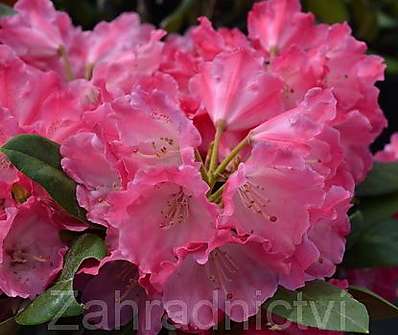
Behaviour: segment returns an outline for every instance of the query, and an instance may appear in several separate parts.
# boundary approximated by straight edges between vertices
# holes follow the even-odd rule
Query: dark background
[[[314,12],[319,22],[333,23],[347,21],[351,26],[356,37],[367,42],[369,46],[369,52],[381,55],[386,58],[387,67],[386,80],[378,84],[381,91],[380,104],[389,121],[389,125],[373,146],[374,151],[379,150],[388,142],[391,133],[398,130],[398,103],[396,99],[398,95],[398,0],[302,0],[304,10]],[[68,12],[75,24],[87,29],[93,28],[98,21],[105,20],[110,21],[121,13],[127,11],[137,11],[141,16],[143,21],[152,23],[173,32],[183,32],[191,25],[195,24],[198,16],[206,15],[211,19],[215,26],[234,26],[245,30],[247,13],[255,1],[251,0],[77,0],[52,0],[57,8]],[[398,322],[392,321],[377,322],[372,325],[371,335],[397,334]],[[45,334],[45,329],[41,328],[29,328],[25,330],[21,334]],[[0,2],[14,4],[14,0],[5,0]]]

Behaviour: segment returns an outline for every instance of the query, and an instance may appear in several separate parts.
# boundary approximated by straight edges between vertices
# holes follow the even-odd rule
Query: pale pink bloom
[[[398,161],[398,133],[394,133],[391,137],[391,139],[390,143],[385,146],[383,150],[376,153],[375,155],[375,159],[376,161],[386,163]]]
[[[275,55],[282,51],[289,48],[292,44],[298,44],[304,46],[314,39],[314,18],[312,14],[302,13],[300,10],[300,4],[299,0],[269,0],[256,3],[249,14],[248,21],[248,28],[250,40],[258,41],[262,48],[270,55]]]
[[[94,133],[82,132],[71,137],[61,146],[62,162],[62,166],[65,172],[74,180],[78,183],[77,190],[77,198],[80,205],[88,211],[87,218],[92,221],[100,224],[107,225],[103,217],[105,212],[111,207],[107,201],[108,195],[112,192],[120,191],[123,187],[126,173],[122,165],[110,150],[109,145]]]
[[[61,227],[59,222],[55,221],[49,209],[42,203],[31,197],[27,202],[18,208],[9,207],[6,210],[7,215],[1,226],[0,241],[1,241],[0,264],[0,287],[3,292],[10,296],[33,297],[43,292],[56,276],[62,268],[63,262],[63,256],[67,249],[65,244],[60,240],[59,233]]]
[[[208,18],[202,16],[199,20],[199,25],[191,29],[188,33],[188,38],[192,38],[193,47],[197,56],[204,60],[211,60],[220,53],[224,51],[231,51],[240,48],[249,48],[250,46],[248,39],[242,32],[237,29],[232,29],[222,28],[218,31],[214,30],[211,23]]]
[[[201,61],[197,57],[192,48],[192,42],[190,38],[185,36],[169,35],[163,49],[160,67],[160,71],[171,75],[176,81],[178,83],[180,104],[185,113],[189,116],[195,115],[198,109],[200,103],[197,98],[192,95],[189,89],[189,81],[194,75],[198,73],[198,66]]]
[[[92,85],[86,81],[82,80],[76,80],[62,86],[44,98],[40,106],[37,106],[37,109],[31,111],[32,115],[29,121],[30,125],[25,127],[25,132],[37,133],[53,140],[58,143],[62,143],[71,136],[80,131],[84,131],[91,130],[82,120],[85,113],[96,109],[100,102],[100,96],[98,90]]]
[[[303,101],[294,109],[282,113],[277,116],[270,119],[250,131],[249,135],[252,142],[276,142],[282,144],[298,146],[303,145],[307,145],[309,140],[313,139],[323,131],[326,122],[333,120],[336,114],[336,101],[330,90],[322,90],[318,88],[313,88],[305,96]]]
[[[47,0],[20,0],[15,4],[16,15],[1,18],[0,41],[9,46],[26,62],[42,70],[53,70],[63,74],[64,72],[64,64],[61,58],[61,53],[68,53],[71,46],[81,33],[80,29],[73,27],[71,20],[67,14],[55,10],[51,1]],[[72,71],[74,66],[72,63]]]
[[[65,138],[85,127],[81,120],[84,113],[97,107],[99,100],[99,94],[96,88],[86,81],[81,80],[65,83],[53,72],[42,72],[22,62],[8,46],[0,46],[0,88],[0,105],[3,109],[2,113],[8,127],[12,127],[16,133],[12,134],[5,127],[3,132],[8,132],[8,135],[14,135],[18,132],[35,133],[61,143]]]
[[[151,36],[156,30],[152,25],[146,24],[141,24],[139,16],[134,13],[126,13],[121,15],[111,22],[101,22],[90,32],[86,33],[87,43],[87,49],[86,64],[93,66],[102,62],[113,62],[122,55],[140,49],[151,40]],[[159,29],[157,35],[163,35]]]
[[[279,279],[279,284],[284,287],[290,290],[295,290],[299,288],[304,287],[307,280],[309,280],[308,276],[306,272],[310,267],[313,264],[319,259],[320,253],[316,245],[308,238],[306,233],[303,238],[301,243],[297,245],[293,255],[288,258],[285,262],[289,264],[289,270],[281,273]]]
[[[282,273],[280,277],[280,284],[285,287],[292,290],[304,286],[306,281],[330,277],[335,273],[336,265],[342,262],[345,250],[346,237],[350,231],[350,225],[347,213],[351,205],[352,193],[339,186],[333,186],[327,191],[325,200],[321,208],[312,208],[310,211],[310,217],[311,225],[303,237],[302,243],[298,245],[294,253],[289,260],[291,267],[289,273]]]
[[[15,117],[20,126],[29,126],[32,119],[36,117],[37,110],[48,95],[59,89],[60,85],[59,79],[54,72],[44,73],[22,62],[8,46],[0,45],[0,74],[1,78],[0,103],[1,107],[8,109],[10,114]]]
[[[178,83],[180,91],[180,100],[181,106],[188,116],[196,115],[200,104],[200,100],[195,91],[190,92],[189,87],[189,82],[192,77],[199,72],[199,65],[205,61],[210,61],[221,52],[228,51],[233,51],[240,48],[250,49],[254,52],[247,38],[242,32],[237,29],[232,29],[222,28],[215,30],[212,26],[211,22],[205,17],[199,18],[200,25],[192,28],[183,36],[170,35],[165,44],[160,70],[174,77]]]
[[[155,283],[164,268],[177,262],[179,250],[188,250],[198,243],[208,243],[216,234],[216,220],[218,212],[217,206],[208,202],[206,195],[208,188],[207,184],[202,180],[198,171],[193,166],[183,166],[179,168],[157,169],[147,173],[141,172],[136,177],[129,185],[127,190],[118,194],[113,194],[110,202],[113,210],[106,215],[109,224],[119,229],[119,247],[122,253],[128,257],[132,262],[136,263],[142,272],[152,274],[151,279]],[[145,240],[145,244],[141,243]]]
[[[132,92],[135,84],[141,79],[154,73],[158,70],[162,55],[163,43],[159,41],[165,34],[161,31],[153,31],[145,42],[135,45],[134,48],[127,50],[122,53],[118,53],[105,62],[99,62],[94,68],[92,82],[103,90],[103,94],[106,101],[111,101],[116,98]],[[112,50],[112,48],[107,48],[107,50]]]
[[[308,238],[316,247],[319,251],[319,258],[305,271],[308,275],[307,279],[328,278],[334,274],[336,269],[336,265],[342,262],[345,250],[346,238],[350,232],[350,225],[347,213],[351,205],[351,201],[353,194],[340,186],[333,186],[327,191],[325,201],[320,209],[312,209],[311,216],[312,225],[308,232]]]
[[[313,169],[329,179],[335,175],[337,169],[342,162],[343,156],[339,133],[327,124],[336,118],[336,100],[330,90],[323,90],[319,88],[313,88],[307,92],[303,100],[297,107],[280,114],[276,117],[272,118],[250,131],[249,135],[250,141],[254,144],[260,142],[273,142],[286,148],[292,148],[295,152],[299,152]]]
[[[239,235],[254,234],[260,236],[271,244],[274,251],[283,253],[290,256],[294,253],[296,246],[301,243],[303,237],[311,226],[310,217],[310,208],[321,206],[325,197],[324,179],[307,165],[304,159],[289,148],[281,148],[270,143],[261,143],[256,146],[247,162],[241,164],[237,172],[230,176],[227,182],[223,196],[224,205],[223,224],[235,228]]]
[[[202,254],[203,250],[199,248],[189,253],[165,283],[163,293],[163,301],[165,309],[170,319],[178,324],[185,325],[194,330],[207,329],[218,323],[219,308],[231,319],[238,322],[245,321],[251,316],[256,314],[264,301],[275,293],[277,286],[277,270],[279,266],[276,259],[271,251],[254,237],[244,240],[221,236],[221,241],[217,241],[207,253],[205,258]],[[184,305],[177,304],[180,300]],[[192,290],[186,288],[191,286]]]
[[[306,158],[308,164],[317,172],[325,177],[325,182],[326,186],[333,185],[335,184],[333,180],[336,176],[340,169],[343,170],[344,158],[339,132],[335,129],[331,127],[325,127],[322,132],[308,142],[310,149],[309,155]],[[341,184],[337,181],[337,185],[345,186],[346,189],[350,190],[352,189],[345,184]],[[344,171],[348,169],[344,167]]]
[[[184,163],[192,163],[194,158],[193,149],[200,144],[200,136],[197,130],[180,109],[178,103],[178,89],[176,83],[170,76],[160,73],[152,77],[146,78],[138,82],[131,94],[117,99],[109,104],[105,104],[97,110],[98,118],[98,122],[107,134],[111,134],[108,138],[117,154],[125,163],[131,179],[139,169],[144,168],[163,166],[177,166]],[[94,113],[89,118],[96,119]]]
[[[315,86],[333,89],[337,102],[337,110],[336,117],[330,124],[340,132],[340,138],[348,168],[357,182],[363,180],[371,166],[371,155],[368,148],[381,131],[386,126],[386,121],[378,104],[378,90],[374,85],[376,81],[383,79],[384,65],[382,59],[376,56],[366,56],[366,44],[358,41],[352,36],[350,27],[346,24],[336,24],[332,26],[322,25],[316,25],[312,15],[300,12],[300,5],[298,0],[272,0],[258,3],[253,8],[249,16],[249,36],[264,49],[263,53],[268,59],[270,73],[282,79],[285,84],[283,98],[285,105],[289,108],[293,107],[300,102],[307,90]],[[363,136],[352,136],[360,132]]]
[[[299,104],[309,89],[316,87],[321,87],[325,69],[324,64],[324,60],[318,54],[311,51],[304,52],[299,46],[293,45],[285,52],[268,63],[268,70],[276,76],[281,78],[284,82],[283,99],[287,108],[292,108]]]
[[[244,130],[256,126],[265,120],[273,116],[278,114],[282,111],[281,100],[282,83],[276,78],[265,71],[262,65],[262,59],[255,56],[250,50],[244,49],[240,49],[232,52],[224,52],[215,57],[213,61],[202,63],[199,74],[194,77],[191,82],[191,90],[201,98],[202,105],[210,116],[215,125],[222,124],[228,130]]]
[[[118,252],[114,252],[102,260],[99,265],[91,268],[83,268],[77,278],[75,286],[81,293],[82,302],[86,304],[86,319],[94,328],[107,330],[118,329],[134,320],[133,327],[138,330],[138,334],[152,334],[156,335],[162,327],[162,317],[164,313],[160,298],[157,294],[148,295],[140,283],[138,268],[132,263],[126,260]],[[97,304],[100,300],[101,304]]]

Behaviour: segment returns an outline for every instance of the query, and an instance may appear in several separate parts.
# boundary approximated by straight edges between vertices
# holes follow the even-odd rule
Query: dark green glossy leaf
[[[106,254],[106,249],[103,240],[97,236],[92,234],[85,234],[78,238],[66,256],[64,268],[57,283],[37,298],[20,313],[16,318],[17,323],[23,325],[38,325],[60,317],[70,317],[80,315],[83,311],[83,306],[76,301],[73,289],[73,280],[75,274],[83,262],[88,259],[92,259],[101,260]]]
[[[347,250],[351,249],[354,244],[359,240],[364,228],[365,228],[366,223],[365,223],[363,215],[361,211],[357,211],[350,215],[351,228],[351,232],[348,237],[346,246]]]
[[[398,163],[375,163],[372,170],[364,182],[358,186],[356,192],[358,196],[376,196],[390,194],[398,191]]]
[[[85,221],[85,214],[83,209],[79,207],[76,198],[76,184],[61,170],[61,158],[58,144],[37,135],[18,135],[5,144],[0,150],[4,153],[15,167],[30,178],[43,186],[54,200],[71,215],[78,219]]]
[[[281,288],[271,300],[267,302],[265,307],[272,313],[290,321],[307,326],[327,330],[365,333],[369,333],[369,317],[365,306],[356,300],[347,292],[325,282],[321,281],[315,281],[307,284],[304,288],[297,291],[291,291]]]
[[[360,199],[359,208],[367,225],[377,224],[390,218],[397,213],[398,205],[398,193],[394,193],[392,194],[375,197],[368,197]]]
[[[391,266],[398,266],[398,221],[393,219],[388,219],[377,224],[371,225],[364,230],[353,247],[346,252],[344,264],[349,267],[357,267],[362,268],[366,267]]]
[[[365,288],[350,286],[349,291],[353,297],[365,305],[370,315],[371,319],[376,320],[381,320],[394,318],[398,318],[398,307],[381,297],[375,293]]]

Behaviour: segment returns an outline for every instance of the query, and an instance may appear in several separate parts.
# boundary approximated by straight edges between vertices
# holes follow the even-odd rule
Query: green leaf
[[[73,284],[74,275],[85,260],[90,259],[101,260],[106,254],[106,248],[103,240],[98,236],[91,234],[85,234],[78,238],[67,254],[65,260],[64,268],[57,283],[37,298],[20,313],[16,318],[17,323],[21,325],[39,325],[61,317],[70,317],[80,315],[83,311],[83,306],[77,302],[74,295]]]
[[[375,293],[365,288],[350,286],[349,291],[353,297],[365,305],[370,315],[371,319],[376,320],[381,320],[394,318],[398,318],[398,307],[381,297]]]
[[[322,21],[328,23],[333,23],[347,21],[349,20],[349,14],[344,0],[330,0],[326,1],[312,0],[306,0],[305,3],[308,10],[312,12]]]
[[[37,135],[18,135],[5,144],[0,150],[4,153],[15,167],[30,178],[43,186],[54,200],[71,215],[80,220],[85,221],[85,213],[83,209],[79,207],[76,198],[76,185],[74,181],[65,175],[61,167],[61,157],[58,144]]]
[[[271,300],[267,302],[265,307],[272,313],[290,321],[309,327],[313,327],[325,330],[365,333],[369,333],[369,317],[365,306],[353,298],[349,293],[323,281],[315,281],[307,284],[304,288],[297,291],[291,291],[281,288],[277,292]]]
[[[398,191],[398,163],[375,163],[372,170],[365,181],[361,184],[357,188],[356,192],[358,196],[376,196],[390,194]]]
[[[347,250],[351,249],[359,240],[364,228],[365,228],[365,223],[364,218],[362,212],[358,210],[359,211],[357,211],[350,215],[351,228],[351,232],[348,237],[346,247]]]
[[[398,266],[398,221],[393,219],[388,219],[378,224],[371,225],[364,230],[354,246],[348,250],[345,256],[344,265],[348,267],[362,268],[371,267],[379,267]]]
[[[17,12],[11,7],[7,5],[0,3],[0,17],[11,16],[15,15]]]
[[[397,213],[398,205],[398,193],[394,193],[392,194],[375,197],[368,197],[360,199],[359,208],[361,211],[365,221],[367,225],[377,224],[390,218]]]

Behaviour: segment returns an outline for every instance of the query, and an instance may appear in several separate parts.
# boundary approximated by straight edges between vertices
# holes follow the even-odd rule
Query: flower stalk
[[[249,136],[247,136],[241,141],[219,165],[214,172],[213,176],[215,178],[223,173],[228,166],[238,155],[243,148],[250,144],[250,140]]]
[[[213,173],[215,170],[217,166],[218,156],[219,147],[222,135],[225,127],[223,122],[219,122],[216,127],[216,132],[213,146],[210,158],[210,160],[208,172],[208,177],[210,184],[214,183],[214,182],[216,178],[216,174]]]

